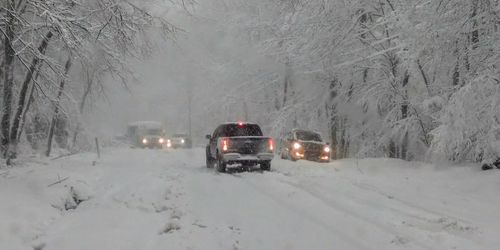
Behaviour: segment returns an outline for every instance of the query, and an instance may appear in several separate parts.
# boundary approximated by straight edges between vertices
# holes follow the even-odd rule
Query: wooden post
[[[99,146],[98,139],[99,138],[95,137],[95,141],[97,154],[97,155],[100,160],[100,150]]]

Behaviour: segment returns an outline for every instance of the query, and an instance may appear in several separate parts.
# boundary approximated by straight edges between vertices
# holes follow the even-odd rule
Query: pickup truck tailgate
[[[228,152],[236,152],[242,154],[254,155],[263,152],[272,152],[270,147],[270,143],[271,138],[267,137],[253,136],[247,137],[232,137],[222,139],[228,141]]]

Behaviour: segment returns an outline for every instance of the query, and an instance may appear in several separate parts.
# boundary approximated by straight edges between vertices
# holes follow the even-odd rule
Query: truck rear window
[[[243,136],[261,136],[263,135],[261,130],[259,126],[255,124],[247,124],[239,125],[235,124],[231,124],[229,125],[225,125],[222,131],[222,136],[226,137]]]

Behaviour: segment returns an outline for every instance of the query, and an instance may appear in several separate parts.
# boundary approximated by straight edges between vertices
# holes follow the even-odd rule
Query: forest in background
[[[93,0],[2,0],[0,8],[0,58],[1,142],[0,149],[1,155],[9,165],[10,160],[16,158],[19,151],[43,151],[46,156],[50,155],[54,144],[60,149],[75,151],[84,150],[90,147],[87,125],[81,117],[95,99],[106,95],[102,79],[110,76],[125,87],[135,78],[126,63],[131,58],[141,58],[151,53],[152,45],[147,31],[153,28],[167,39],[175,34],[176,28],[161,16],[153,12],[156,4],[165,4],[161,1]]]
[[[277,138],[292,127],[309,128],[321,132],[336,150],[332,158],[359,157],[386,157],[414,160],[465,162],[479,162],[499,157],[500,121],[500,73],[500,5],[498,0],[442,0],[438,1],[416,0],[289,0],[221,1],[213,0],[208,4],[202,17],[196,21],[214,29],[210,34],[203,33],[202,27],[197,39],[204,40],[208,36],[220,38],[220,43],[204,43],[212,53],[197,62],[202,65],[209,65],[209,69],[198,82],[208,82],[212,91],[211,98],[202,98],[207,94],[203,86],[195,99],[204,101],[198,114],[211,125],[221,120],[247,119],[262,124]],[[248,50],[228,50],[225,41],[231,41]]]

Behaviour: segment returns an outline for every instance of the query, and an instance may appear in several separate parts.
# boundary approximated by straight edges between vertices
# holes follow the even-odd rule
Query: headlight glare
[[[324,148],[324,150],[327,154],[328,153],[331,151],[330,146],[329,148],[328,146]]]
[[[294,149],[300,149],[301,148],[301,144],[297,142],[296,141],[293,145]]]

